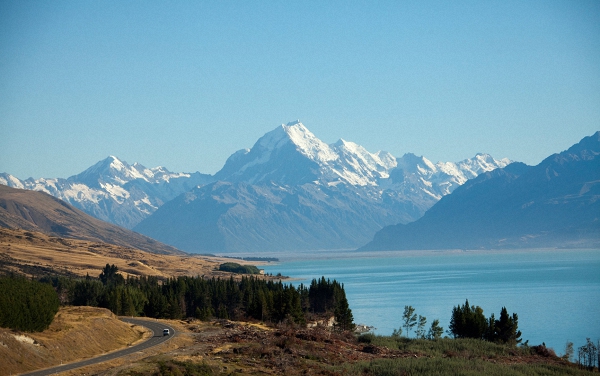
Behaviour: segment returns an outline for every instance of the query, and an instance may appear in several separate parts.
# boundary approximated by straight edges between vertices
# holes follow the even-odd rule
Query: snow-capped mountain
[[[252,148],[238,151],[229,157],[222,169],[213,176],[197,173],[173,173],[162,167],[148,168],[136,163],[131,165],[112,156],[97,163],[80,174],[67,178],[20,180],[8,174],[0,174],[0,184],[49,193],[98,218],[126,227],[190,252],[209,252],[354,248],[364,244],[380,229],[388,225],[411,222],[419,218],[441,198],[472,178],[508,164],[509,160],[497,160],[484,153],[457,163],[447,162],[433,163],[424,157],[406,154],[398,159],[386,151],[370,152],[358,144],[341,139],[331,145],[321,141],[297,120],[280,126],[258,139]]]
[[[120,225],[127,228],[132,228],[166,202],[200,184],[204,184],[211,180],[210,176],[198,173],[173,173],[162,167],[158,167],[149,169],[138,163],[131,165],[113,156],[109,156],[81,173],[67,178],[46,178],[21,180],[11,175],[4,173],[0,173],[0,184],[11,187],[45,192],[62,200],[100,219]]]
[[[445,196],[417,221],[385,227],[375,235],[373,240],[362,248],[366,251],[435,249],[544,248],[582,248],[597,249],[600,245],[600,131],[585,138],[565,151],[550,156],[534,167],[515,162],[504,168],[482,174],[456,189],[453,194]]]
[[[301,122],[293,122],[278,127],[260,138],[251,149],[240,150],[232,155],[213,179],[217,182],[196,188],[161,207],[157,212],[136,226],[135,230],[182,249],[193,252],[323,249],[358,247],[370,239],[377,230],[387,225],[414,221],[442,197],[479,173],[506,166],[510,160],[495,160],[490,155],[479,154],[473,158],[456,163],[449,162],[433,164],[425,158],[409,154],[397,159],[389,153],[381,151],[372,153],[355,143],[343,140],[329,145],[318,139]]]
[[[475,157],[458,162],[439,162],[434,164],[425,157],[419,157],[409,153],[397,159],[397,167],[390,174],[390,180],[380,180],[380,186],[407,194],[417,191],[428,195],[437,200],[450,193],[459,186],[482,173],[491,171],[497,168],[503,168],[512,162],[506,158],[497,160],[487,154],[477,154]]]
[[[229,158],[222,170],[215,175],[215,179],[236,182],[244,181],[252,184],[273,181],[283,184],[296,185],[312,182],[316,182],[330,186],[342,183],[358,186],[376,186],[378,179],[388,177],[388,171],[396,166],[396,160],[392,155],[386,152],[370,153],[361,146],[354,143],[341,140],[334,144],[328,145],[316,137],[300,122],[293,122],[281,126],[261,137],[252,148],[238,151]]]
[[[317,138],[301,123],[297,121],[279,127],[260,138],[251,149],[243,149],[233,154],[227,161],[224,167],[215,176],[215,180],[242,182],[253,184],[272,181],[280,184],[297,185],[311,182],[332,186],[341,183],[356,186],[378,186],[394,189],[402,188],[405,176],[414,176],[416,180],[412,184],[422,181],[424,187],[431,187],[433,191],[428,193],[438,199],[450,192],[459,185],[483,172],[506,166],[511,161],[507,159],[497,160],[486,154],[479,154],[472,158],[457,163],[449,162],[441,162],[434,164],[425,158],[407,154],[400,158],[396,158],[388,152],[382,151],[371,153],[358,144],[341,139],[336,143],[329,145]]]

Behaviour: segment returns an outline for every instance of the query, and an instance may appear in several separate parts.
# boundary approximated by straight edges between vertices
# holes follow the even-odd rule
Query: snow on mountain
[[[130,165],[114,156],[110,156],[78,174],[67,178],[46,178],[21,180],[6,173],[0,174],[0,184],[11,187],[45,192],[71,204],[87,213],[100,219],[120,225],[127,228],[132,228],[143,219],[157,210],[160,206],[178,195],[191,189],[198,184],[204,184],[210,180],[210,176],[197,173],[172,173],[163,167],[147,168],[138,163]]]
[[[495,161],[486,154],[478,154],[475,158],[444,167],[453,170],[459,166],[465,175],[486,171],[456,189],[453,193],[442,198],[422,217],[414,222],[385,227],[375,235],[373,240],[362,248],[363,251],[437,249],[482,249],[557,248],[570,249],[579,248],[598,249],[600,242],[600,131],[586,137],[565,151],[551,155],[535,166],[528,166],[522,163],[512,163],[501,169],[493,169]]]
[[[259,138],[252,148],[240,150],[229,157],[224,166],[214,177],[215,182],[195,189],[167,203],[138,225],[134,230],[190,252],[235,252],[311,250],[358,247],[371,239],[375,232],[387,225],[410,222],[418,219],[443,196],[448,194],[469,179],[482,172],[506,165],[506,160],[497,161],[490,156],[482,154],[457,163],[445,162],[433,163],[424,157],[407,154],[398,159],[384,150],[373,153],[355,143],[341,139],[334,144],[327,144],[316,137],[301,122],[295,121],[278,127]]]
[[[468,180],[483,172],[508,165],[509,159],[497,160],[486,154],[479,154],[472,158],[457,163],[451,162],[439,162],[435,164],[424,157],[418,157],[413,154],[407,154],[400,158],[396,158],[388,152],[380,151],[372,153],[356,143],[341,139],[336,143],[329,145],[320,140],[301,123],[296,121],[278,127],[260,138],[251,149],[243,149],[233,154],[227,161],[223,169],[214,176],[216,180],[243,182],[254,184],[273,181],[279,184],[293,185],[315,182],[329,186],[344,184],[367,187],[379,187],[386,189],[404,190],[407,184],[413,184],[424,190],[437,200]]]
[[[215,180],[221,180],[238,182],[242,181],[254,184],[263,182],[274,181],[278,183],[294,185],[317,181],[326,185],[335,185],[341,183],[360,186],[377,185],[377,179],[387,176],[389,169],[395,166],[395,159],[391,154],[383,152],[370,153],[361,146],[341,139],[335,144],[329,145],[320,140],[299,121],[280,126],[260,138],[251,149],[240,150],[232,155],[227,161],[222,170],[215,175]]]
[[[213,176],[196,173],[173,173],[163,167],[147,168],[139,163],[129,164],[112,155],[78,174],[67,178],[20,180],[8,174],[0,174],[0,184],[49,193],[100,219],[143,232],[148,235],[191,251],[201,249],[208,251],[251,249],[320,249],[341,246],[349,248],[361,245],[370,240],[376,231],[387,225],[410,222],[419,218],[440,199],[480,173],[506,166],[510,160],[496,160],[485,153],[459,162],[431,162],[427,158],[408,153],[398,159],[386,151],[370,152],[358,144],[341,139],[331,145],[321,141],[300,122],[296,121],[281,125],[259,138],[252,148],[240,150],[230,156],[221,170]],[[215,248],[200,247],[199,233]],[[187,194],[173,203],[169,202],[183,193]]]
[[[308,157],[308,158],[321,164],[325,164],[331,161],[333,161],[339,158],[337,154],[326,144],[312,134],[303,124],[298,121],[282,125],[281,127],[288,136],[291,142],[296,145],[298,151]]]
[[[393,178],[391,182],[383,182],[382,185],[390,189],[401,190],[403,186],[410,184],[418,186],[437,200],[450,193],[460,185],[484,172],[488,172],[497,168],[502,168],[512,162],[506,158],[497,160],[487,154],[478,154],[474,157],[456,163],[452,162],[439,162],[434,164],[426,158],[417,156],[409,152],[397,160],[397,171],[392,171],[391,174],[397,181],[400,174],[401,178],[397,183]]]

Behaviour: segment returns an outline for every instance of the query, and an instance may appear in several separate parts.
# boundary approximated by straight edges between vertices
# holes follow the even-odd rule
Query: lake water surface
[[[294,284],[309,283],[314,278],[325,277],[343,282],[355,322],[374,326],[376,334],[388,335],[401,326],[401,318],[405,304],[415,307],[416,313],[428,317],[428,327],[433,319],[439,319],[444,329],[448,328],[452,308],[468,299],[470,304],[482,307],[487,318],[493,311],[497,319],[503,305],[510,313],[517,312],[523,340],[529,340],[530,345],[545,343],[559,354],[563,354],[566,341],[572,341],[576,347],[583,345],[587,336],[596,342],[600,337],[600,250],[518,250],[514,251],[434,251],[363,254],[348,252],[326,252],[298,254],[279,263],[263,266],[267,273],[278,273],[295,278]]]

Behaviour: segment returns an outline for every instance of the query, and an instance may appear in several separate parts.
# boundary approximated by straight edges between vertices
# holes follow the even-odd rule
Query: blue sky
[[[253,145],[258,138],[280,124],[299,119],[318,137],[329,144],[341,138],[363,145],[370,151],[386,150],[399,157],[409,151],[435,161],[458,161],[482,152],[535,165],[552,153],[561,151],[600,129],[600,1],[500,1],[4,1],[0,2],[0,170],[20,177],[69,177],[110,155],[151,167],[162,165],[173,171],[217,172],[231,153]]]

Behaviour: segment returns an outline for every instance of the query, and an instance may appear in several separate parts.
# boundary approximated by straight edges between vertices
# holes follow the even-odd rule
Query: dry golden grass
[[[116,316],[106,309],[86,307],[63,307],[58,312],[53,322],[48,329],[40,333],[23,333],[6,329],[0,329],[0,375],[14,374],[52,366],[87,358],[126,347],[150,337],[150,333],[143,328],[122,322]]]
[[[153,360],[158,359],[177,357],[179,352],[183,349],[193,347],[194,343],[193,333],[187,328],[187,323],[179,320],[157,320],[167,324],[176,329],[177,335],[172,338],[168,341],[151,348],[136,352],[136,353],[108,361],[101,363],[83,367],[73,370],[60,373],[61,376],[98,375],[118,375],[121,371],[133,369],[143,373],[151,373],[154,368]],[[149,320],[156,321],[155,319],[147,319]],[[183,357],[188,361],[188,357]]]
[[[0,262],[4,267],[5,271],[12,271],[22,274],[38,276],[56,271],[60,274],[83,276],[87,274],[95,277],[99,275],[106,264],[115,264],[123,275],[169,277],[184,276],[229,276],[229,273],[220,272],[215,270],[221,263],[232,260],[221,258],[189,255],[167,255],[151,253],[135,249],[104,243],[62,238],[47,235],[43,233],[0,228]]]

